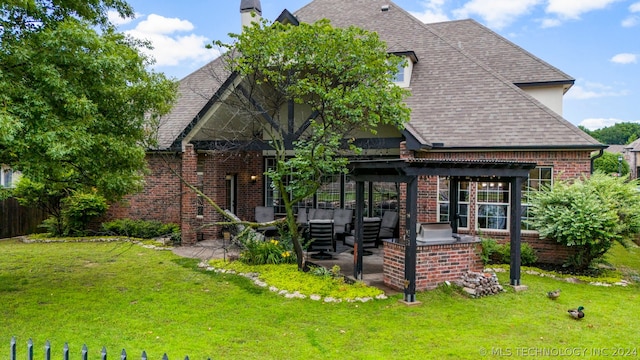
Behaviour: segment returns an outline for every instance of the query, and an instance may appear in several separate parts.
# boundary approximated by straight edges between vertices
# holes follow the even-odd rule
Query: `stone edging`
[[[255,285],[263,288],[267,288],[271,291],[287,298],[291,298],[304,299],[308,298],[315,301],[321,301],[327,303],[340,303],[344,301],[351,303],[361,302],[364,303],[375,299],[378,300],[383,300],[388,298],[385,294],[381,294],[374,297],[358,297],[354,299],[345,299],[345,300],[327,296],[323,298],[321,295],[313,294],[308,296],[297,291],[292,293],[286,290],[281,290],[273,286],[270,286],[259,278],[259,273],[239,273],[233,270],[219,269],[211,266],[205,262],[200,262],[197,266],[207,271],[213,271],[217,273],[231,274],[245,277],[253,281]]]
[[[569,283],[580,284],[586,284],[596,286],[610,287],[613,286],[627,286],[630,282],[626,280],[621,280],[615,283],[596,282],[586,282],[574,277],[561,277],[550,273],[546,273],[540,272],[533,270],[524,270],[525,274],[534,275],[542,277],[547,277],[561,281]],[[487,268],[483,270],[486,272],[492,272],[496,273],[501,272],[505,272],[508,270],[501,268]]]

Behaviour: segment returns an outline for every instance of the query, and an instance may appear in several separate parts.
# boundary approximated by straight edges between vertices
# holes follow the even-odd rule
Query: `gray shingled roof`
[[[461,49],[488,66],[511,82],[516,84],[557,82],[573,84],[574,79],[565,73],[547,63],[496,33],[472,19],[428,24],[429,28],[436,31]]]
[[[540,81],[548,82],[573,80],[568,76],[473,21],[456,21],[431,25],[426,25],[393,3],[387,0],[315,0],[293,14],[302,22],[311,23],[323,18],[329,18],[334,26],[345,27],[352,25],[377,32],[388,44],[390,51],[414,51],[419,61],[415,64],[411,80],[411,96],[406,100],[412,112],[409,130],[420,143],[442,143],[445,148],[601,148],[598,142],[518,88],[512,83]],[[191,94],[191,87],[203,94],[213,94],[223,82],[210,80],[206,68],[220,66],[215,61],[182,80],[180,88],[181,98],[172,113],[164,119],[166,124],[161,130],[161,146],[168,146],[192,120],[207,102],[203,97]],[[489,65],[482,61],[480,42],[497,48],[486,52],[484,59]],[[505,61],[504,68],[499,60],[514,58],[518,61]],[[390,5],[389,11],[381,11],[382,5]],[[463,34],[467,31],[478,35]],[[455,26],[465,28],[456,31]],[[480,39],[476,45],[473,38]]]
[[[598,142],[515,86],[513,82],[493,71],[491,67],[500,67],[498,63],[488,66],[457,47],[455,42],[435,30],[442,27],[426,25],[393,3],[387,0],[315,0],[293,14],[301,21],[310,23],[323,18],[329,18],[334,26],[344,27],[353,25],[376,32],[397,52],[399,44],[416,53],[419,61],[414,67],[411,83],[412,96],[406,101],[412,110],[411,126],[431,143],[443,143],[445,148],[566,147],[599,146]],[[522,58],[524,67],[531,62],[540,63],[538,58]],[[473,22],[453,22],[468,29]],[[559,80],[567,80],[567,76],[558,71]],[[389,11],[381,11],[382,5],[390,5]],[[485,38],[495,33],[485,31]],[[521,57],[524,52],[513,50]],[[545,70],[552,69],[548,64]],[[449,34],[451,30],[442,32]]]
[[[206,65],[180,80],[178,91],[178,98],[174,107],[170,113],[161,119],[158,134],[158,145],[160,149],[168,149],[172,144],[182,133],[189,124],[197,120],[200,112],[207,104],[212,97],[228,77],[230,73],[224,69],[224,65],[221,56]]]

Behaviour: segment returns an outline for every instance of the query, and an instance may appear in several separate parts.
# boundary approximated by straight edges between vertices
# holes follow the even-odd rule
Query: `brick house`
[[[407,65],[396,74],[396,85],[410,88],[411,95],[406,101],[412,111],[411,120],[402,131],[381,127],[376,135],[358,134],[367,159],[411,159],[478,162],[489,161],[536,163],[523,187],[523,193],[560,179],[574,178],[590,173],[592,166],[590,154],[605,147],[562,117],[562,98],[575,82],[571,77],[473,20],[452,21],[426,25],[388,0],[315,0],[295,12],[283,11],[277,21],[292,23],[304,22],[311,23],[326,17],[335,26],[344,27],[352,25],[376,32],[388,45],[390,53],[408,57]],[[253,220],[255,206],[277,206],[279,195],[274,193],[263,173],[273,164],[267,148],[248,145],[262,142],[264,136],[249,125],[236,129],[247,146],[238,147],[221,128],[241,122],[224,99],[239,80],[225,71],[223,61],[219,58],[180,80],[180,97],[172,112],[162,119],[159,129],[159,148],[148,152],[148,160],[151,171],[144,192],[130,197],[124,203],[113,205],[108,216],[153,219],[181,224],[184,244],[221,236],[219,227],[200,227],[220,219],[219,215],[183,184],[177,175],[197,186],[221,206],[231,210],[242,219]],[[459,181],[458,186],[458,232],[475,235],[479,233],[506,241],[509,237],[511,206],[509,183],[495,177],[495,181]],[[449,178],[436,176],[423,176],[418,185],[417,220],[421,222],[449,221]],[[323,207],[350,207],[354,184],[348,176],[335,176],[304,206]],[[367,214],[379,214],[398,205],[403,197],[401,185],[371,182],[367,183]],[[549,242],[543,241],[522,223],[522,240],[534,245],[541,261],[558,262],[561,249]],[[291,102],[284,113],[298,125],[310,116],[306,108]],[[250,12],[261,14],[260,2],[242,0],[240,6],[244,25],[251,21]],[[522,207],[522,217],[526,219],[526,201]]]

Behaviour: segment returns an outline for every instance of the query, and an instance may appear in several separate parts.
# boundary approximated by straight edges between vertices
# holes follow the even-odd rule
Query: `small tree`
[[[595,170],[605,174],[618,174],[619,170],[622,177],[623,176],[628,175],[630,170],[629,165],[623,157],[620,161],[619,157],[623,155],[605,151],[601,157],[596,158],[594,162],[594,166]]]
[[[573,266],[578,270],[584,270],[602,257],[616,241],[625,246],[640,232],[640,193],[636,189],[637,183],[624,177],[619,178],[595,172],[590,178],[578,179],[573,182],[557,181],[552,188],[532,194],[530,199],[532,219],[530,223],[539,233],[542,238],[550,238],[577,251],[567,261],[567,265]]]
[[[287,25],[279,23],[269,24],[265,21],[246,27],[241,34],[232,34],[233,44],[227,45],[217,43],[228,48],[225,60],[228,71],[238,75],[241,80],[233,93],[233,110],[243,112],[245,118],[253,118],[250,127],[260,126],[259,131],[254,131],[254,141],[267,141],[275,156],[275,167],[265,174],[271,179],[275,191],[281,195],[286,216],[284,229],[289,232],[286,236],[292,239],[299,268],[303,267],[303,250],[294,212],[296,204],[316,192],[328,176],[345,172],[349,154],[358,154],[362,149],[353,143],[356,131],[375,134],[379,126],[387,124],[399,128],[409,120],[410,111],[403,101],[409,92],[393,84],[392,77],[404,59],[388,54],[386,44],[375,34],[355,27],[334,28],[326,19],[313,24]],[[290,101],[307,107],[309,117],[301,128],[292,133],[289,125],[276,123],[281,118],[281,111]]]

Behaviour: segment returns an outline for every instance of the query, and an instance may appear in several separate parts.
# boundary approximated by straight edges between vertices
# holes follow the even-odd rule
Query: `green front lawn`
[[[422,305],[409,307],[399,302],[400,296],[363,303],[325,303],[308,299],[288,299],[255,285],[244,277],[197,269],[195,260],[179,258],[170,252],[148,249],[125,242],[105,243],[50,243],[28,244],[0,240],[0,359],[8,359],[10,338],[16,335],[18,342],[18,358],[25,358],[26,341],[31,338],[36,342],[35,358],[42,358],[44,341],[51,340],[54,356],[61,354],[64,343],[68,342],[74,358],[78,358],[83,342],[89,347],[90,358],[97,358],[103,345],[110,351],[109,358],[116,358],[124,347],[131,358],[137,358],[144,349],[151,359],[160,359],[165,351],[172,360],[189,355],[190,359],[222,358],[237,359],[409,359],[477,359],[502,355],[564,354],[582,358],[624,351],[639,357],[639,285],[608,287],[566,283],[558,280],[523,273],[522,283],[529,286],[529,291],[515,293],[510,289],[501,295],[471,300],[446,287],[417,295]],[[640,270],[640,251],[615,248],[608,261],[624,266],[624,272],[632,276]],[[570,319],[566,309],[583,305],[587,316],[581,321]],[[562,295],[555,301],[545,298],[546,291],[562,288]],[[502,284],[508,283],[508,273],[499,273]]]

